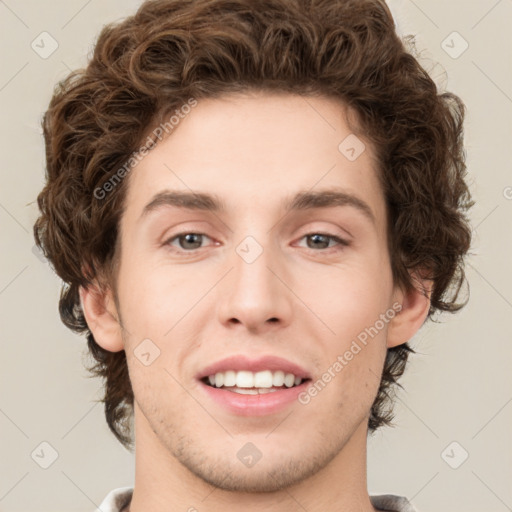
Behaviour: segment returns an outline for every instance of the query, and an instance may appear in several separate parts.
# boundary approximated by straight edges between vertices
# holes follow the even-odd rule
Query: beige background
[[[512,117],[511,0],[459,0],[455,1],[397,0],[390,3],[402,33],[417,34],[417,48],[423,52],[423,64],[439,82],[462,97],[467,106],[466,143],[471,189],[477,202],[472,214],[475,236],[467,273],[471,289],[471,303],[458,315],[441,317],[441,324],[425,325],[412,342],[419,354],[413,358],[402,384],[406,389],[398,394],[396,428],[379,431],[369,442],[369,493],[394,493],[408,496],[422,512],[512,511],[512,392],[511,361],[512,275],[511,270],[512,232],[511,122]],[[81,363],[85,353],[85,341],[62,326],[57,311],[60,281],[33,250],[32,225],[38,214],[34,200],[43,183],[44,156],[40,120],[50,98],[54,84],[74,68],[82,66],[102,25],[131,13],[140,2],[133,0],[57,0],[52,2],[9,0],[0,1],[1,66],[0,87],[2,159],[0,197],[1,248],[0,283],[1,333],[0,364],[0,511],[93,511],[110,489],[133,484],[134,458],[118,444],[106,425],[101,404],[92,401],[100,397],[100,382],[88,379]],[[44,59],[30,47],[46,30],[59,45],[53,54]],[[59,456],[47,470],[40,467],[30,455],[41,452],[41,442],[48,442]],[[468,42],[469,48],[455,59],[441,47],[445,39],[453,56]],[[466,451],[470,457],[456,469],[449,467],[460,463]],[[52,451],[43,445],[46,458]],[[51,49],[49,38],[44,49]]]

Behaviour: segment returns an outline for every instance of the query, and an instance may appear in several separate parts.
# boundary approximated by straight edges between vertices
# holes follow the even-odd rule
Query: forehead
[[[227,211],[231,208],[258,208],[269,212],[275,206],[281,206],[298,191],[321,189],[341,189],[369,204],[376,219],[382,218],[385,210],[377,172],[377,163],[371,144],[360,135],[356,136],[352,130],[356,125],[356,117],[338,100],[325,97],[309,97],[297,95],[253,93],[228,95],[221,98],[201,100],[181,118],[171,133],[154,147],[130,173],[125,214],[133,221],[140,216],[151,199],[166,190],[210,192],[221,200]]]

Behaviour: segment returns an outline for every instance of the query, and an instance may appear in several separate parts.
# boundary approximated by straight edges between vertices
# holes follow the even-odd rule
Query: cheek
[[[171,327],[179,316],[185,313],[185,308],[196,295],[194,283],[194,279],[179,267],[172,269],[168,266],[161,265],[157,266],[149,259],[133,254],[127,256],[125,265],[120,273],[119,292],[125,320],[132,328],[139,330],[139,334],[157,333],[160,337]]]
[[[175,387],[175,382],[164,370],[177,374],[176,361],[184,361],[197,347],[197,343],[203,324],[194,320],[195,316],[201,313],[206,301],[198,302],[211,286],[209,282],[201,279],[196,273],[187,272],[184,266],[172,268],[168,265],[152,266],[148,263],[134,259],[123,270],[120,288],[124,333],[130,369],[134,382],[142,383],[148,379],[152,379],[151,387],[166,386]],[[143,364],[151,360],[147,367]]]
[[[359,265],[353,265],[345,267],[328,267],[304,284],[303,290],[308,290],[308,302],[313,310],[332,331],[318,339],[323,355],[323,371],[329,372],[334,383],[330,388],[332,395],[325,395],[326,403],[349,404],[353,407],[357,407],[361,415],[370,406],[378,390],[382,367],[386,352],[386,336],[388,324],[382,321],[381,317],[389,307],[389,298],[392,291],[390,270],[376,259],[372,265],[370,259]]]
[[[389,305],[389,298],[391,294],[391,284],[388,269],[379,265],[370,266],[363,264],[347,266],[329,266],[319,267],[315,273],[303,278],[300,285],[305,301],[318,316],[335,332],[337,337],[357,336],[361,330],[374,324]]]

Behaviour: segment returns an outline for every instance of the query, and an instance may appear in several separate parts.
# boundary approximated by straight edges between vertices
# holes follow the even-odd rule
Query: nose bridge
[[[233,258],[235,267],[234,272],[235,286],[242,289],[237,291],[247,292],[241,295],[255,295],[267,293],[272,286],[270,282],[272,275],[268,268],[272,266],[272,251],[267,237],[263,241],[261,236],[257,237],[263,242],[261,244],[253,235],[248,235],[238,244],[235,250],[237,256]]]
[[[234,248],[234,252],[229,260],[229,266],[235,268],[230,272],[222,293],[220,312],[222,322],[241,323],[252,329],[265,325],[270,320],[288,323],[291,310],[290,299],[286,288],[275,275],[282,268],[279,247],[271,243],[271,234],[248,235]]]

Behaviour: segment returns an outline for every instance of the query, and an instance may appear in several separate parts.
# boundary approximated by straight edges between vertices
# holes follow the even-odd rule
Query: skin
[[[108,351],[125,350],[135,398],[136,477],[130,512],[203,510],[286,511],[374,511],[368,496],[366,474],[367,420],[378,389],[387,348],[409,341],[426,319],[430,299],[417,291],[405,292],[393,284],[386,238],[386,202],[378,180],[376,159],[371,144],[360,136],[367,149],[354,161],[349,161],[337,147],[352,132],[345,116],[350,114],[340,101],[324,97],[304,97],[288,94],[253,93],[200,101],[168,138],[158,143],[130,174],[124,214],[120,225],[121,249],[116,290],[92,287],[80,291],[84,314],[97,342]],[[262,417],[241,417],[222,409],[205,396],[194,376],[208,364],[234,354],[281,356],[306,368],[316,382],[361,333],[397,302],[403,307],[307,406],[294,402],[282,412]],[[300,190],[344,189],[367,203],[375,218],[375,224],[354,207],[346,205],[302,211],[285,211],[281,202]],[[163,189],[215,193],[226,203],[226,212],[197,211],[166,205],[139,219],[145,205]],[[261,245],[263,253],[249,265],[235,250],[249,234]],[[148,367],[140,363],[133,350],[148,337],[161,353]],[[250,469],[240,462],[236,453],[250,441],[263,455]],[[330,239],[313,240],[315,233],[337,236],[351,243],[345,247]],[[207,236],[188,242],[174,237],[179,233],[202,233]]]

